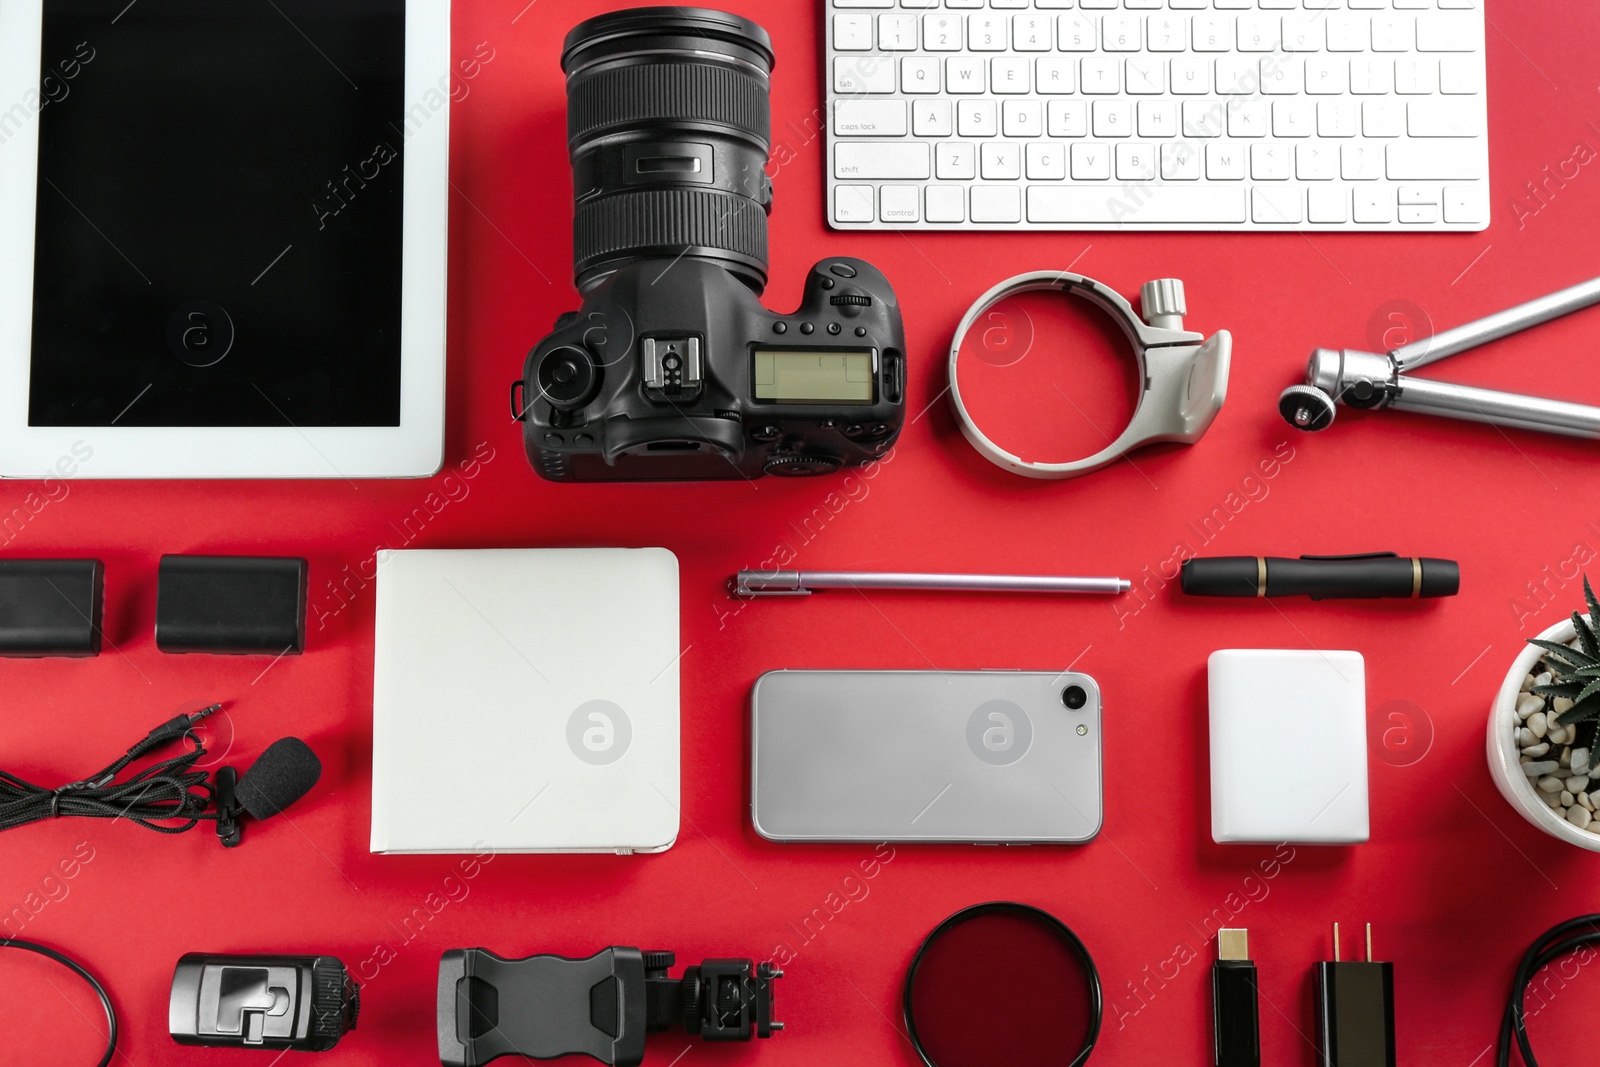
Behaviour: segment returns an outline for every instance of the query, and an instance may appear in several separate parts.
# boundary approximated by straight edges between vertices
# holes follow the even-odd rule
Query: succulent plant
[[[1572,701],[1571,706],[1554,716],[1557,725],[1578,727],[1578,743],[1595,751],[1596,734],[1600,732],[1600,636],[1595,628],[1600,622],[1600,605],[1586,575],[1583,583],[1588,619],[1574,611],[1572,616],[1578,647],[1542,639],[1530,639],[1530,643],[1544,650],[1544,660],[1553,675],[1550,683],[1533,687],[1532,693],[1549,698],[1564,698]]]

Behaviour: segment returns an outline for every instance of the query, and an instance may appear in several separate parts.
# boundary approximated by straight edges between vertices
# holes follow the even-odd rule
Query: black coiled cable
[[[90,777],[52,789],[41,787],[0,769],[0,831],[60,817],[125,819],[161,834],[178,834],[189,830],[202,821],[216,821],[217,815],[209,810],[215,794],[207,772],[194,766],[207,751],[191,727],[222,708],[218,703],[196,713],[178,716],[156,728],[113,763]],[[119,783],[115,780],[133,762],[181,737],[190,740],[192,750],[151,765]]]
[[[1564,956],[1586,945],[1600,943],[1600,914],[1589,914],[1572,919],[1553,927],[1538,938],[1523,956],[1513,980],[1510,996],[1503,1016],[1498,1043],[1497,1060],[1498,1067],[1511,1067],[1511,1044],[1514,1039],[1525,1067],[1538,1067],[1526,1033],[1524,1004],[1527,988],[1541,969]]]

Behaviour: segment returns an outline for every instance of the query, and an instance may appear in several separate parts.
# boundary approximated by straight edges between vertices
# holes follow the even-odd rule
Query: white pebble
[[[1533,714],[1544,710],[1544,702],[1541,697],[1530,694],[1523,694],[1515,705],[1519,718],[1526,719]]]
[[[1552,683],[1553,677],[1551,672],[1547,671],[1537,674],[1534,678],[1534,685],[1546,685]]]
[[[1538,777],[1549,774],[1558,769],[1558,763],[1553,760],[1545,760],[1526,763],[1522,765],[1523,772],[1531,777]]]
[[[1570,698],[1560,697],[1555,697],[1552,701],[1552,710],[1558,715],[1563,713],[1571,708],[1574,702]]]
[[[1526,728],[1537,738],[1544,738],[1549,730],[1548,718],[1543,711],[1536,711],[1529,715],[1526,721]]]
[[[1551,809],[1561,810],[1562,806],[1557,795],[1553,793],[1540,792],[1538,795]]]
[[[1575,775],[1565,779],[1563,784],[1567,790],[1576,793],[1587,791],[1591,784],[1587,776],[1579,775]]]
[[[1518,727],[1515,731],[1516,740],[1519,746],[1530,746],[1539,742],[1539,739],[1535,737],[1531,731],[1525,727]]]
[[[1530,744],[1525,747],[1521,748],[1521,753],[1526,756],[1535,757],[1546,755],[1550,749],[1550,745],[1545,742],[1540,742],[1535,744]],[[1527,735],[1531,738],[1531,734]]]
[[[1561,779],[1548,775],[1540,778],[1537,782],[1538,788],[1548,793],[1554,794],[1560,792],[1563,787]]]
[[[1582,807],[1575,806],[1567,808],[1566,813],[1567,821],[1580,829],[1587,829],[1593,819],[1592,813]]]
[[[1589,768],[1590,750],[1583,747],[1576,747],[1571,750],[1570,766],[1574,773],[1584,773]]]
[[[1558,796],[1560,803],[1563,808],[1569,807],[1575,802],[1575,798],[1574,794],[1566,790],[1562,790]]]
[[[1579,804],[1592,811],[1594,810],[1593,802],[1590,798],[1589,794],[1581,794],[1576,798]]]
[[[1561,767],[1566,768],[1570,767],[1571,756],[1571,752],[1570,748],[1563,747],[1558,758]]]

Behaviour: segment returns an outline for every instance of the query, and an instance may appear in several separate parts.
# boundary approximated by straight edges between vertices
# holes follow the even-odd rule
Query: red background
[[[366,976],[362,1023],[327,1062],[432,1065],[435,963],[449,946],[585,955],[610,943],[787,959],[778,1012],[791,1029],[760,1045],[691,1048],[681,1035],[652,1037],[648,1063],[915,1063],[898,1014],[900,983],[915,944],[943,916],[974,901],[1008,897],[1045,906],[1076,929],[1099,961],[1108,1005],[1097,1064],[1209,1063],[1208,939],[1219,918],[1248,928],[1261,969],[1265,1063],[1311,1064],[1310,964],[1329,953],[1328,922],[1373,923],[1378,957],[1395,961],[1400,1059],[1411,1064],[1485,1064],[1515,959],[1539,930],[1600,905],[1592,884],[1600,859],[1542,835],[1500,800],[1483,766],[1483,728],[1491,696],[1522,641],[1581,602],[1574,568],[1600,545],[1593,444],[1391,413],[1347,413],[1322,437],[1293,436],[1273,409],[1315,345],[1381,348],[1591,277],[1600,236],[1600,163],[1563,164],[1600,149],[1599,28],[1586,3],[1492,3],[1487,35],[1494,226],[1464,235],[832,234],[823,225],[817,6],[729,2],[775,38],[774,131],[797,155],[777,172],[769,306],[794,307],[806,267],[826,254],[854,254],[880,265],[900,292],[910,346],[912,415],[892,460],[872,478],[641,486],[544,484],[527,467],[504,399],[527,349],[574,300],[559,45],[567,28],[615,3],[499,0],[456,5],[453,53],[493,50],[453,109],[447,472],[432,481],[113,484],[78,478],[5,539],[10,556],[98,556],[107,563],[107,650],[95,661],[4,661],[0,766],[42,781],[86,773],[175,711],[228,700],[213,740],[242,766],[283,734],[304,736],[326,764],[321,784],[284,818],[252,827],[243,848],[226,853],[203,831],[172,839],[101,822],[36,825],[0,838],[0,912],[47,899],[17,932],[79,956],[109,985],[123,1019],[125,1064],[264,1064],[270,1056],[177,1048],[164,1033],[168,980],[183,951],[335,953]],[[338,599],[328,585],[382,547],[417,547],[664,545],[683,565],[683,826],[677,846],[656,857],[500,856],[461,880],[457,858],[368,855],[372,588]],[[865,847],[780,847],[758,839],[747,821],[747,690],[762,671],[782,667],[1056,669],[1071,663],[1097,677],[1105,693],[1105,832],[1080,849],[899,848],[864,878]],[[962,309],[1003,276],[1069,265],[1131,296],[1151,276],[1185,279],[1193,329],[1231,329],[1236,351],[1227,407],[1199,446],[1160,448],[1082,480],[1036,485],[989,466],[960,439],[943,399],[943,351]],[[1373,731],[1369,844],[1292,851],[1213,845],[1209,837],[1203,663],[1214,648],[1354,648],[1366,656]],[[303,658],[161,656],[152,643],[156,558],[164,552],[300,554],[310,558],[316,616]],[[1184,601],[1154,578],[1182,543],[1213,554],[1394,550],[1460,559],[1463,595],[1431,604]],[[1121,349],[1044,303],[1009,321],[1037,343],[1006,371],[980,366],[989,411],[1021,405],[1016,426],[1084,453],[1127,407]],[[721,594],[729,573],[770,559],[787,544],[806,567],[1120,574],[1149,582],[1144,600],[832,595],[738,606]],[[98,1010],[67,976],[16,952],[0,954],[0,1062],[87,1065],[97,1056]],[[1427,371],[1458,380],[1600,403],[1593,310]],[[1547,1065],[1578,1062],[1598,985],[1585,973],[1532,1024]],[[1524,185],[1565,164],[1569,178],[1534,201]],[[47,878],[82,842],[93,858],[66,880]],[[40,485],[0,485],[5,513]],[[1207,544],[1195,529],[1220,507]],[[440,730],[468,709],[439,708]]]

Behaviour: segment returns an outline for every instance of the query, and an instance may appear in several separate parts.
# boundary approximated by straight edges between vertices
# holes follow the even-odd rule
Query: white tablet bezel
[[[425,477],[438,471],[443,462],[450,78],[450,6],[447,0],[406,0],[405,102],[400,426],[394,427],[31,427],[28,420],[39,112],[40,108],[42,0],[0,0],[0,165],[0,477],[175,478],[306,478]]]

